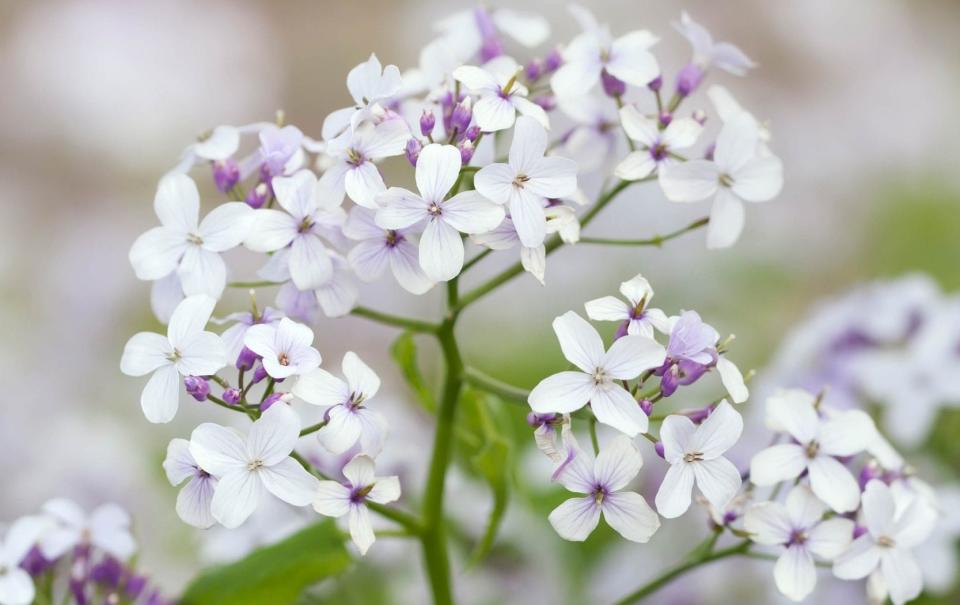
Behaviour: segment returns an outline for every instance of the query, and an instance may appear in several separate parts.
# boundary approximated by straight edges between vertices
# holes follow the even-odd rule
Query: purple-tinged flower
[[[690,63],[683,67],[677,75],[676,84],[676,93],[682,97],[686,97],[696,90],[702,81],[704,74],[703,70],[696,64]]]
[[[547,73],[553,73],[563,65],[563,56],[558,48],[552,48],[543,59],[543,70]]]
[[[621,322],[615,337],[619,338],[627,334],[639,334],[653,338],[655,330],[665,334],[670,332],[670,320],[662,310],[648,306],[655,293],[647,279],[639,274],[629,280],[621,283],[620,292],[627,302],[612,296],[607,296],[589,301],[584,305],[589,318],[596,321],[614,321]]]
[[[122,579],[126,572],[124,566],[116,559],[110,556],[106,556],[90,568],[89,579],[93,582],[107,588],[115,589],[119,587]]]
[[[664,166],[674,162],[673,152],[689,148],[695,145],[702,131],[702,126],[691,118],[682,118],[674,119],[670,113],[663,113],[656,119],[647,116],[634,105],[627,105],[620,110],[620,118],[624,129],[630,139],[638,143],[637,150],[630,153],[616,168],[616,175],[622,179],[632,181],[645,178]]]
[[[534,82],[539,79],[544,72],[544,66],[542,61],[537,58],[533,58],[524,68],[524,75],[529,82]]]
[[[290,125],[281,128],[271,125],[261,130],[259,136],[261,144],[259,151],[261,162],[261,173],[265,181],[269,181],[273,176],[281,176],[297,169],[302,161],[302,156],[298,162],[304,137],[302,132],[294,126]]]
[[[402,155],[411,136],[410,130],[405,120],[395,116],[391,116],[379,122],[363,122],[352,129],[348,129],[327,143],[327,153],[334,161],[320,179],[320,185],[324,190],[333,192],[332,198],[342,202],[344,194],[361,206],[376,208],[375,196],[387,188],[375,163],[385,158]]]
[[[227,350],[228,359],[236,359],[235,365],[238,369],[250,370],[260,357],[251,351],[244,351],[243,340],[247,331],[251,326],[262,324],[273,325],[277,323],[284,317],[283,313],[273,307],[267,306],[255,314],[250,311],[230,313],[221,319],[213,318],[214,323],[221,325],[232,322],[233,324],[221,333],[221,338]]]
[[[422,143],[417,138],[410,138],[405,145],[405,155],[408,161],[412,166],[416,167],[420,153],[423,147]]]
[[[460,154],[461,164],[465,166],[469,164],[474,154],[475,150],[473,143],[468,139],[464,139],[459,142],[457,146]]]
[[[533,102],[540,106],[543,110],[547,112],[552,111],[557,108],[558,104],[555,96],[547,94],[548,95],[541,95],[533,99]]]
[[[212,166],[213,178],[216,186],[219,191],[225,193],[231,190],[240,181],[240,171],[239,166],[235,160],[231,158],[221,160],[216,160],[212,162]]]
[[[123,590],[124,594],[130,599],[136,600],[143,593],[146,588],[148,580],[146,576],[135,574],[131,574],[125,579]]]
[[[549,514],[549,522],[563,539],[574,541],[584,541],[596,527],[602,514],[608,525],[629,541],[644,543],[650,539],[660,526],[659,518],[640,494],[623,490],[641,469],[643,461],[640,452],[627,436],[619,435],[601,450],[594,461],[579,447],[572,435],[568,432],[567,445],[568,456],[555,479],[569,490],[584,495],[568,499]]]
[[[653,402],[647,399],[643,399],[638,402],[641,409],[648,417],[652,415],[653,409]]]
[[[436,118],[433,112],[429,109],[425,109],[422,113],[419,120],[419,125],[422,136],[427,136],[431,135],[436,124]]]
[[[312,345],[314,334],[309,327],[295,322],[285,317],[277,325],[256,325],[249,328],[244,339],[245,346],[262,356],[262,366],[272,378],[279,379],[308,372],[318,367],[321,361],[321,355]]]
[[[425,274],[419,264],[418,241],[415,235],[408,229],[384,229],[376,225],[374,211],[360,207],[354,207],[343,229],[345,236],[358,242],[350,251],[347,257],[350,265],[361,280],[371,282],[381,277],[388,266],[401,287],[414,294],[423,294],[435,285]]]
[[[253,368],[256,363],[261,357],[243,345],[238,356],[237,354],[235,365],[238,370],[249,370]]]
[[[285,393],[273,393],[267,397],[260,403],[259,408],[261,412],[264,412],[271,408],[274,404],[283,400]]]
[[[259,183],[246,194],[244,201],[247,205],[254,209],[259,209],[263,207],[271,196],[271,189],[265,182]]]
[[[222,398],[228,405],[236,405],[240,402],[242,398],[242,394],[240,390],[234,387],[223,390]]]
[[[472,125],[464,133],[464,138],[471,142],[476,142],[480,135],[482,131],[480,127],[476,125]]]
[[[602,86],[604,93],[611,97],[617,98],[622,96],[626,91],[626,83],[611,74],[606,69],[602,70],[600,75]]]
[[[513,126],[518,113],[535,119],[545,128],[549,128],[549,119],[541,107],[527,99],[528,89],[517,81],[518,68],[514,63],[505,68],[489,70],[480,67],[465,65],[457,68],[451,75],[468,90],[480,98],[471,107],[471,114],[476,124],[485,132],[494,132],[503,130]],[[469,124],[468,120],[458,131],[463,132]],[[458,126],[455,115],[453,125]]]
[[[704,69],[716,67],[734,75],[743,76],[750,69],[757,65],[736,46],[728,42],[715,42],[710,32],[701,25],[693,21],[687,13],[683,11],[680,22],[673,23],[675,28],[686,38],[693,48],[693,63]]]
[[[673,120],[673,115],[666,111],[664,111],[659,114],[658,119],[659,125],[665,128],[670,125]]]
[[[663,80],[662,76],[658,75],[657,77],[650,81],[647,85],[648,89],[654,92],[658,91],[662,88]]]
[[[570,416],[566,414],[549,413],[545,414],[530,412],[527,416],[527,423],[535,429],[534,436],[538,449],[555,463],[560,465],[566,453],[560,445],[561,436],[570,428]]]
[[[198,401],[205,401],[210,392],[210,388],[208,380],[206,378],[199,376],[186,376],[184,379],[184,385],[187,393]]]
[[[716,344],[720,337],[715,329],[702,321],[698,313],[694,311],[685,311],[674,322],[667,347],[667,358],[663,365],[655,371],[655,375],[663,377],[661,385],[664,396],[670,396],[678,386],[692,384],[718,359]]]
[[[267,378],[268,374],[262,364],[256,367],[252,380],[252,384],[257,384],[261,382]]]
[[[453,110],[451,116],[451,128],[459,132],[465,131],[470,125],[472,118],[472,104],[470,98],[466,98],[456,105]]]
[[[691,115],[692,119],[698,123],[702,126],[706,123],[707,119],[707,114],[703,110],[697,109]]]

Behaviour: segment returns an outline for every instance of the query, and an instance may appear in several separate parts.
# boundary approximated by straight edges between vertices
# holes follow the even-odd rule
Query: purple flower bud
[[[254,375],[252,383],[257,384],[265,379],[268,375],[265,369],[262,365],[258,365],[255,371],[254,370]]]
[[[601,73],[601,80],[604,92],[609,96],[614,98],[622,96],[626,91],[626,85],[625,83],[609,73],[605,68]]]
[[[551,111],[555,109],[557,105],[556,98],[552,95],[542,95],[533,99],[534,103],[538,105],[545,111]]]
[[[662,87],[663,82],[662,75],[658,75],[658,76],[649,82],[647,86],[650,90],[655,92],[659,91]]]
[[[51,568],[56,563],[46,558],[37,546],[33,546],[27,553],[19,566],[32,576],[39,576]]]
[[[96,564],[90,569],[89,578],[94,582],[103,586],[111,588],[117,588],[125,571],[121,563],[112,557],[108,556]]]
[[[539,79],[543,71],[543,64],[540,59],[534,58],[525,66],[524,71],[525,76],[528,81],[533,82]]]
[[[861,471],[859,474],[858,481],[862,492],[869,481],[875,479],[882,478],[883,471],[876,464],[868,463]]]
[[[415,167],[417,164],[418,158],[423,146],[419,140],[415,138],[412,138],[407,141],[405,148],[406,157],[410,164]]]
[[[451,120],[451,128],[455,129],[459,132],[465,131],[469,126],[472,119],[472,111],[470,99],[465,99],[453,109]]]
[[[502,42],[498,36],[485,37],[480,50],[481,63],[485,63],[500,56],[504,53]]]
[[[124,584],[124,592],[129,599],[135,600],[141,595],[145,589],[147,584],[147,577],[140,575],[130,575],[126,580]]]
[[[697,110],[693,111],[692,118],[702,126],[707,121],[707,117],[706,113],[702,110]]]
[[[196,376],[188,376],[184,378],[184,385],[188,394],[198,401],[205,401],[210,391],[209,383],[205,378]]]
[[[563,63],[563,59],[559,49],[555,48],[548,52],[543,61],[543,70],[547,73],[551,73],[557,70]]]
[[[657,441],[654,446],[655,451],[658,456],[665,459],[664,447],[662,441]]]
[[[457,145],[460,152],[461,162],[464,166],[468,165],[473,156],[475,150],[473,144],[469,139],[464,139]]]
[[[430,109],[425,109],[422,113],[419,121],[420,131],[423,136],[428,136],[433,132],[436,122],[435,114]]]
[[[270,408],[274,404],[281,400],[284,393],[273,393],[263,400],[259,407],[260,411],[263,412]]]
[[[853,532],[853,539],[856,539],[867,533],[868,529],[864,526],[859,524],[855,524]]]
[[[248,192],[244,201],[249,206],[254,209],[258,209],[264,206],[270,195],[270,188],[266,183],[261,182]]]
[[[236,360],[235,367],[240,370],[249,370],[253,368],[256,363],[261,357],[246,347],[243,347]]]
[[[231,405],[235,405],[239,403],[242,397],[241,392],[239,389],[231,387],[223,391],[222,398],[227,404]]]
[[[648,417],[652,415],[653,408],[653,404],[649,399],[644,399],[639,402],[639,405],[642,410]]]
[[[660,113],[659,118],[658,118],[661,125],[664,127],[668,126],[672,121],[673,117],[669,112],[665,111]]]
[[[685,97],[694,92],[703,79],[704,73],[702,69],[695,64],[691,63],[682,68],[677,76],[676,85],[676,91],[681,97]]]
[[[526,419],[529,426],[533,428],[539,428],[539,427],[552,422],[557,419],[557,414],[553,413],[540,414],[535,412],[529,412]]]
[[[711,143],[706,149],[704,153],[704,158],[712,161],[714,158],[715,147],[715,143]]]
[[[228,192],[236,185],[240,178],[240,173],[238,164],[234,159],[230,158],[224,160],[217,160],[212,162],[213,178],[217,189],[221,192]]]
[[[464,134],[464,138],[474,143],[479,137],[481,133],[480,127],[476,125],[473,125],[466,130]]]

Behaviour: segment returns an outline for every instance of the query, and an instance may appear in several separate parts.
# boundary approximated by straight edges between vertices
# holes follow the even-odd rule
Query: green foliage
[[[421,405],[428,411],[432,413],[436,410],[436,401],[419,368],[417,360],[417,346],[412,332],[404,332],[396,339],[391,347],[391,355],[398,364],[407,383],[414,392]]]
[[[246,557],[234,563],[208,569],[199,575],[187,588],[180,601],[181,605],[293,605],[307,588],[344,571],[352,562],[340,534],[332,520],[327,520],[310,526],[275,544],[255,550]]]

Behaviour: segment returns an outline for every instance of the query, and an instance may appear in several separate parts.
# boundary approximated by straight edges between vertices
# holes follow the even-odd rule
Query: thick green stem
[[[715,551],[699,547],[692,552],[693,556],[689,557],[684,561],[668,569],[645,585],[618,601],[615,605],[627,605],[635,603],[652,594],[678,577],[694,569],[717,560],[745,554],[750,546],[750,541],[744,541],[725,549]]]

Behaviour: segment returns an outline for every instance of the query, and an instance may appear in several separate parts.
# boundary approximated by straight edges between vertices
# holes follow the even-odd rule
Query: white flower
[[[544,157],[547,146],[547,134],[545,129],[532,118],[524,116],[517,119],[507,164],[489,164],[475,174],[474,183],[477,191],[497,204],[508,205],[509,212],[521,241],[525,247],[536,247],[543,243],[546,232],[545,199],[565,197],[574,193],[577,187],[577,165],[572,160],[556,157]]]
[[[630,85],[645,86],[659,75],[660,70],[655,57],[648,51],[659,39],[647,30],[634,31],[614,40],[605,27],[599,27],[576,36],[562,51],[564,62],[551,78],[551,87],[558,97],[583,96],[599,81],[603,71]]]
[[[563,539],[574,541],[584,541],[596,527],[602,513],[607,523],[624,538],[635,542],[646,543],[660,527],[660,519],[640,494],[623,490],[641,469],[643,462],[640,452],[627,436],[617,435],[592,461],[577,445],[572,438],[568,444],[567,459],[563,461],[555,474],[556,480],[569,490],[585,496],[568,499],[549,514],[549,522]]]
[[[48,526],[47,520],[39,516],[26,516],[18,519],[11,524],[4,535],[0,536],[0,605],[28,605],[34,602],[35,588],[32,578],[20,565],[24,558]]]
[[[434,24],[435,29],[441,32],[441,47],[453,53],[458,65],[468,60],[484,50],[485,46],[492,45],[495,51],[500,45],[500,33],[506,34],[525,47],[531,48],[539,45],[549,37],[550,29],[549,23],[543,16],[503,8],[492,11],[481,6],[451,14]]]
[[[218,479],[211,503],[212,517],[227,528],[235,528],[242,524],[258,506],[265,490],[281,500],[295,506],[305,506],[310,503],[318,483],[317,479],[290,456],[299,438],[300,420],[287,404],[278,402],[266,410],[258,420],[253,423],[246,438],[234,430],[210,423],[201,424],[193,431],[190,441],[190,453],[199,466]]]
[[[295,322],[286,317],[275,325],[258,324],[247,329],[244,341],[246,347],[261,357],[263,366],[269,376],[276,379],[282,379],[290,376],[307,373],[318,367],[321,361],[321,355],[312,345],[314,334],[309,327]]]
[[[352,248],[347,256],[349,263],[361,280],[369,282],[381,277],[388,265],[397,282],[406,290],[414,294],[423,294],[433,287],[434,282],[425,275],[419,263],[418,241],[409,229],[384,229],[376,225],[374,210],[354,206],[343,229],[344,236],[360,242]]]
[[[634,105],[627,105],[620,110],[620,118],[624,129],[629,137],[640,145],[640,149],[632,152],[617,165],[615,175],[621,179],[633,181],[642,179],[650,175],[660,166],[675,162],[671,154],[676,151],[692,147],[697,141],[702,131],[702,125],[692,118],[675,118],[661,131],[656,120],[647,117]]]
[[[186,481],[177,498],[175,511],[186,524],[205,529],[215,525],[215,520],[211,513],[211,503],[218,479],[199,467],[190,452],[190,441],[183,439],[172,439],[168,446],[166,458],[162,466],[171,485],[176,486]]]
[[[792,600],[801,601],[812,592],[816,584],[816,573],[814,555],[830,562],[845,551],[853,540],[854,524],[851,520],[837,517],[822,520],[827,507],[805,486],[799,485],[791,490],[787,497],[785,506],[777,502],[761,502],[748,507],[744,517],[744,529],[751,534],[750,539],[758,544],[785,547],[774,567],[774,577],[778,590]]]
[[[671,465],[659,488],[655,501],[658,512],[666,518],[676,518],[686,512],[690,505],[694,483],[710,504],[719,509],[724,507],[736,494],[742,483],[739,471],[723,454],[735,444],[741,435],[743,427],[742,417],[724,399],[698,427],[687,416],[671,415],[664,420],[660,435],[666,461]]]
[[[141,395],[141,406],[146,417],[150,422],[165,423],[172,420],[178,409],[180,376],[204,376],[213,375],[227,364],[226,350],[219,336],[204,330],[217,301],[203,294],[187,297],[178,305],[169,322],[166,337],[156,333],[144,332],[137,333],[126,343],[121,360],[121,371],[128,376],[140,376],[153,373]]]
[[[540,283],[544,284],[546,265],[546,254],[545,247],[542,243],[533,247],[527,247],[522,245],[511,217],[507,216],[497,227],[490,231],[484,233],[471,236],[471,241],[495,251],[510,249],[520,245],[520,257],[523,268],[537,279]]]
[[[593,94],[582,96],[557,98],[557,108],[568,116],[575,124],[564,136],[558,149],[559,155],[573,159],[583,174],[601,170],[605,173],[609,170],[607,163],[620,145],[621,138],[617,127],[619,120],[618,109],[604,96]]]
[[[247,247],[258,252],[274,252],[289,247],[289,251],[271,263],[283,263],[288,267],[291,278],[300,290],[312,289],[327,281],[332,274],[331,252],[324,242],[345,221],[345,214],[340,205],[342,198],[318,186],[317,178],[309,170],[302,170],[290,177],[274,177],[272,184],[278,203],[287,212],[271,209],[260,209],[255,212],[254,226],[244,243]]]
[[[333,274],[329,280],[318,287],[314,292],[315,299],[327,317],[338,317],[348,314],[355,307],[359,293],[348,262],[338,254],[333,257]]]
[[[297,127],[290,125],[279,127],[273,124],[268,124],[261,129],[259,133],[260,146],[255,153],[241,164],[241,176],[245,176],[258,167],[265,170],[272,177],[287,175],[299,170],[303,165],[305,158],[303,147],[305,139],[303,134]]]
[[[874,441],[876,430],[870,417],[858,410],[839,412],[828,418],[820,418],[814,407],[815,396],[801,390],[783,390],[768,399],[766,409],[766,423],[771,430],[787,433],[795,442],[774,445],[759,452],[751,459],[750,478],[755,485],[765,486],[797,478],[806,471],[814,493],[835,511],[842,513],[856,510],[860,499],[859,486],[851,471],[835,457],[853,456],[863,451]]]
[[[377,194],[383,192],[386,188],[382,177],[375,163],[384,158],[403,154],[410,135],[409,129],[404,119],[394,118],[375,124],[367,120],[352,129],[348,129],[328,143],[327,152],[333,160],[333,164],[329,167],[320,179],[320,186],[325,189],[334,192],[335,197],[342,199],[345,192],[355,203],[368,208],[377,208],[375,200]]]
[[[783,184],[782,163],[776,156],[758,156],[759,133],[755,122],[742,115],[724,124],[719,134],[712,160],[693,160],[661,166],[659,181],[666,197],[673,202],[692,202],[714,197],[708,229],[707,244],[709,248],[721,248],[730,246],[738,239],[744,225],[744,209],[742,201],[763,202],[778,196]]]
[[[122,561],[129,559],[136,550],[136,544],[130,532],[130,518],[126,511],[116,504],[105,504],[98,507],[88,516],[76,503],[66,499],[58,498],[46,502],[41,509],[52,522],[52,526],[40,536],[39,547],[45,558],[52,560],[59,558],[79,545],[90,545]]]
[[[232,313],[221,319],[212,318],[213,322],[219,325],[231,322],[235,322],[221,333],[220,337],[226,349],[228,361],[235,361],[240,354],[244,346],[244,339],[247,331],[252,325],[263,324],[272,325],[278,323],[285,315],[281,312],[269,306],[259,311],[256,316],[251,311]]]
[[[595,329],[575,312],[570,311],[554,320],[553,326],[565,358],[581,370],[560,372],[541,381],[528,396],[531,407],[537,413],[571,413],[589,403],[598,421],[631,436],[648,431],[649,419],[633,396],[618,382],[635,378],[644,371],[658,367],[663,363],[666,355],[665,348],[650,338],[639,335],[624,336],[613,343],[608,351],[604,351],[603,342]]]
[[[701,25],[697,23],[684,11],[681,15],[681,21],[673,24],[677,31],[686,38],[693,48],[693,62],[704,69],[714,66],[734,75],[743,76],[750,69],[757,65],[739,48],[728,42],[714,42],[713,38],[709,31]]]
[[[549,128],[549,119],[543,108],[526,98],[527,89],[516,81],[519,66],[513,73],[495,74],[480,67],[465,65],[454,70],[453,77],[464,85],[467,89],[480,97],[473,105],[473,119],[483,132],[494,132],[510,128],[514,125],[517,113],[534,118],[543,128]]]
[[[671,321],[662,310],[648,307],[654,293],[648,281],[640,274],[620,284],[620,292],[627,299],[628,304],[612,296],[607,296],[589,301],[584,306],[589,318],[596,321],[615,321],[627,323],[626,333],[654,337],[654,328],[664,334],[669,334],[671,329]]]
[[[369,116],[372,109],[381,101],[389,100],[400,92],[402,84],[402,77],[398,68],[394,65],[382,66],[376,55],[372,53],[367,61],[356,66],[347,75],[347,87],[356,105],[334,111],[325,118],[322,128],[322,139],[331,140],[348,128],[355,128],[361,120]]]
[[[154,201],[154,210],[162,224],[139,236],[130,250],[129,259],[139,280],[159,280],[176,271],[182,283],[183,291],[189,295],[203,293],[219,299],[226,283],[226,267],[220,253],[238,246],[247,236],[252,226],[253,210],[243,202],[231,202],[220,205],[199,222],[199,194],[193,179],[183,174],[170,174],[161,179]]]
[[[707,94],[716,112],[722,123],[726,123],[742,117],[756,125],[759,135],[758,155],[768,155],[769,151],[766,146],[773,136],[767,126],[756,119],[752,114],[745,110],[725,87],[718,85],[712,85],[707,90]]]
[[[460,233],[474,234],[492,230],[505,218],[503,209],[475,191],[462,192],[449,199],[444,199],[458,178],[461,166],[460,154],[456,147],[449,145],[430,144],[423,148],[418,159],[415,174],[420,196],[402,188],[393,187],[377,196],[377,202],[381,207],[376,216],[376,222],[382,229],[401,229],[427,222],[419,243],[419,262],[426,275],[436,281],[447,281],[458,275],[463,265],[464,249]]]
[[[316,433],[323,447],[335,454],[342,454],[360,440],[361,452],[375,457],[382,448],[387,428],[385,418],[379,413],[368,408],[368,402],[379,390],[381,382],[378,376],[352,351],[343,356],[342,369],[345,381],[320,368],[301,376],[292,391],[294,395],[311,404],[326,407],[325,417],[327,424]]]
[[[395,501],[400,497],[400,486],[398,476],[376,477],[373,459],[364,454],[358,454],[343,467],[343,474],[348,483],[342,484],[335,481],[321,481],[313,502],[313,508],[319,513],[326,516],[335,517],[349,515],[349,528],[352,540],[363,556],[375,540],[366,501],[385,504]]]
[[[848,550],[837,558],[833,567],[834,575],[842,579],[852,580],[866,577],[872,574],[871,583],[882,582],[895,605],[901,605],[917,597],[921,593],[923,583],[921,571],[911,551],[925,540],[933,530],[936,520],[936,512],[921,497],[897,502],[890,488],[879,480],[871,480],[863,492],[862,520],[868,531],[856,539]]]

